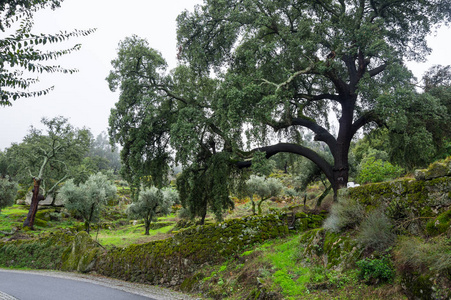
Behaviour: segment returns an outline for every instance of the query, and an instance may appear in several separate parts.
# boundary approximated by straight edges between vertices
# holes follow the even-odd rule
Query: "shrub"
[[[281,192],[283,188],[283,184],[279,179],[271,177],[267,178],[260,176],[251,175],[250,179],[246,180],[246,191],[251,200],[253,214],[255,214],[255,203],[253,199],[256,194],[260,200],[257,204],[258,214],[262,214],[262,203],[272,197],[278,196]]]
[[[415,237],[401,239],[395,252],[395,263],[406,293],[410,299],[450,299],[451,295],[451,291],[449,287],[451,286],[451,242],[449,239],[441,238],[432,239],[427,242]]]
[[[368,258],[361,260],[356,263],[360,270],[359,273],[359,278],[365,280],[369,284],[376,284],[382,282],[392,282],[395,275],[394,269],[390,260],[390,256],[385,256],[379,259],[372,259]]]
[[[451,243],[449,239],[439,239],[431,240],[431,242],[427,243],[418,238],[412,237],[403,239],[398,244],[398,248],[396,252],[396,258],[398,266],[402,269],[412,269],[421,272],[425,272],[429,271],[437,273],[451,271]]]
[[[372,211],[366,219],[362,221],[357,238],[360,243],[367,248],[373,249],[377,251],[381,251],[385,250],[389,247],[395,242],[396,236],[392,230],[393,226],[390,219],[380,210]]]
[[[393,179],[399,177],[404,171],[403,169],[397,166],[393,165],[389,162],[370,156],[366,158],[360,163],[359,168],[359,173],[357,177],[357,182],[362,183],[370,183],[381,182],[387,180]]]
[[[332,205],[330,215],[325,221],[323,226],[326,230],[334,232],[339,232],[345,229],[354,228],[358,226],[362,220],[364,216],[365,212],[363,207],[358,201],[345,197],[341,197],[338,202]]]
[[[15,182],[10,181],[8,176],[5,177],[7,178],[0,178],[0,210],[5,207],[10,206],[14,204],[14,200],[17,193],[18,188],[18,184]]]

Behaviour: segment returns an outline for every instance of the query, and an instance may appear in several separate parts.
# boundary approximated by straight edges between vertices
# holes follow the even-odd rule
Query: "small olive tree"
[[[10,180],[9,176],[4,177],[6,178],[0,178],[0,210],[5,207],[13,205],[15,197],[17,193],[18,188],[18,184],[17,183]]]
[[[166,215],[170,212],[171,204],[178,202],[178,194],[176,190],[171,189],[167,188],[163,189],[159,189],[155,187],[150,187],[152,188],[147,188],[141,191],[139,195],[138,200],[130,205],[127,212],[130,218],[142,218],[144,222],[145,226],[145,235],[149,235],[150,225],[152,221],[156,221],[158,215]]]
[[[90,227],[91,223],[99,219],[100,212],[107,202],[107,201],[116,197],[116,187],[113,183],[109,181],[107,176],[99,172],[99,173],[90,176],[86,182],[82,183],[77,186],[72,179],[66,182],[60,191],[60,195],[65,207],[69,210],[75,211],[78,215],[82,217],[85,224],[85,228],[88,233],[90,232]]]
[[[252,210],[253,214],[256,214],[255,209],[255,205],[254,196],[256,195],[260,200],[257,202],[258,214],[262,214],[262,210],[261,207],[262,203],[272,197],[278,196],[281,192],[283,188],[281,181],[275,178],[266,178],[262,176],[251,175],[249,179],[246,182],[246,187],[247,195],[251,198]]]

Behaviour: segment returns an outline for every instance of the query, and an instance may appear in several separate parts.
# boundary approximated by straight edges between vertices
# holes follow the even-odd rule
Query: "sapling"
[[[178,202],[178,194],[176,190],[165,188],[167,189],[159,189],[154,187],[144,189],[140,192],[139,196],[136,202],[132,203],[129,207],[127,211],[130,218],[142,218],[144,222],[145,226],[145,235],[149,235],[150,225],[152,221],[157,221],[158,215],[165,215],[169,214],[171,207],[173,203]]]
[[[99,219],[100,212],[110,199],[114,199],[116,196],[116,187],[113,183],[109,181],[107,176],[99,172],[99,173],[90,176],[86,182],[76,185],[73,180],[67,181],[60,191],[60,195],[66,209],[70,211],[75,211],[78,215],[82,217],[85,223],[85,228],[88,233],[90,232],[90,227],[91,223]]]
[[[266,178],[262,176],[251,175],[250,179],[246,180],[246,187],[247,193],[251,199],[252,209],[253,214],[255,215],[255,208],[256,204],[254,200],[255,195],[260,199],[257,203],[258,214],[262,214],[261,204],[272,197],[278,196],[281,192],[283,188],[283,184],[278,179],[274,178]]]

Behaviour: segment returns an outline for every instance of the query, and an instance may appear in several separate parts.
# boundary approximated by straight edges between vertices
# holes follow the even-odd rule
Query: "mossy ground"
[[[337,270],[333,268],[329,268],[318,260],[312,260],[311,256],[306,255],[306,249],[302,242],[305,238],[304,233],[296,233],[284,238],[268,241],[250,248],[233,257],[221,264],[210,266],[196,273],[181,285],[181,290],[201,293],[205,297],[213,299],[407,299],[398,286],[393,284],[383,284],[375,286],[368,285],[358,277],[359,270],[355,267],[344,270]]]

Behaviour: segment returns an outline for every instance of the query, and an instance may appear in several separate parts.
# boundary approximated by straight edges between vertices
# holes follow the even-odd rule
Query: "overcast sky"
[[[196,4],[201,4],[203,0],[131,0],[127,1],[105,0],[65,0],[60,8],[54,11],[39,11],[35,16],[34,33],[54,33],[65,30],[97,28],[97,31],[89,36],[70,40],[66,44],[57,43],[58,50],[81,42],[82,49],[69,55],[62,57],[55,63],[67,68],[78,68],[79,72],[71,75],[59,74],[39,74],[40,84],[30,89],[46,88],[54,85],[55,89],[50,94],[41,97],[16,100],[11,107],[0,107],[0,150],[9,147],[13,142],[20,143],[31,125],[41,128],[40,121],[42,117],[52,118],[60,115],[69,118],[69,122],[76,127],[88,127],[95,136],[107,129],[110,110],[118,99],[118,94],[110,92],[105,79],[111,69],[110,61],[115,58],[118,42],[128,36],[135,34],[148,40],[151,47],[161,52],[171,68],[176,67],[176,16],[185,9],[192,10]],[[409,64],[415,75],[421,77],[422,73],[434,64],[451,65],[449,50],[451,46],[451,29],[443,29],[429,39],[433,52],[428,61],[422,64]]]

